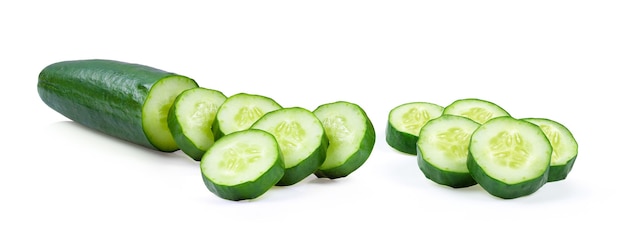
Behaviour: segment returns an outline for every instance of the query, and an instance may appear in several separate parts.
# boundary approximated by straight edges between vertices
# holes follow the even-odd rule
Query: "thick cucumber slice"
[[[428,122],[423,126],[419,135],[420,139],[417,142],[417,147],[418,165],[420,169],[427,178],[437,183],[455,188],[468,187],[476,184],[476,182],[470,174],[467,165],[468,150],[471,137],[473,133],[480,125],[468,118],[452,115],[443,115]]]
[[[505,116],[491,119],[476,129],[471,138],[467,163],[470,174],[486,191],[495,196],[506,199],[516,198],[534,193],[547,182],[552,151],[552,147],[548,139],[537,125],[510,117]]]
[[[179,95],[174,102],[169,112],[168,119],[168,126],[177,144],[181,150],[194,160],[199,161],[204,154],[214,142],[212,127],[217,111],[222,103],[226,100],[226,96],[220,91],[199,87],[186,90]]]
[[[326,160],[315,173],[316,177],[333,179],[347,176],[362,166],[369,157],[375,143],[375,130],[369,118],[363,109],[356,104],[343,101],[331,103],[321,105],[312,112],[321,120],[326,134],[329,140],[329,144],[326,155]]]
[[[448,114],[461,116],[469,118],[480,124],[482,124],[489,120],[493,118],[504,116],[509,116],[508,112],[499,106],[494,103],[487,101],[479,99],[471,98],[466,99],[460,99],[455,101],[449,105],[444,109],[443,114]]]
[[[565,126],[553,120],[542,118],[525,118],[524,120],[535,124],[539,126],[550,141],[553,149],[549,172],[548,182],[558,181],[565,179],[571,170],[577,157],[578,151],[578,144],[573,135]]]
[[[268,97],[260,95],[243,93],[239,93],[228,97],[220,107],[216,115],[216,118],[213,129],[214,133],[214,137],[216,140],[225,135],[230,133],[247,129],[251,127],[251,125],[268,112],[283,108],[275,101]]]
[[[257,198],[266,192],[280,180],[284,173],[284,168],[280,150],[277,142],[273,135],[261,130],[251,129],[249,130],[237,131],[223,137],[215,142],[213,146],[205,153],[201,160],[200,164],[203,180],[207,188],[219,197],[230,200],[236,201]]]
[[[295,107],[290,108],[285,108],[269,112],[252,125],[251,129],[260,129],[271,133],[277,140],[282,153],[285,167],[285,174],[277,184],[281,186],[292,185],[302,180],[316,171],[321,166],[325,159],[328,140],[325,134],[324,129],[319,119],[310,111],[303,108]]]
[[[184,91],[191,88],[197,88],[196,84],[183,77],[169,77],[160,80],[152,86],[146,99],[142,110],[143,116],[142,123],[147,137],[154,146],[164,151],[175,151],[179,149],[169,128],[167,119],[168,117],[169,111],[177,96]]]
[[[421,128],[430,120],[438,117],[442,114],[444,107],[435,104],[424,102],[413,102],[400,105],[394,108],[389,112],[386,130],[386,142],[393,148],[401,152],[414,155],[416,154],[416,144]]]
[[[63,61],[52,64],[46,67],[40,72],[37,86],[40,97],[49,107],[70,119],[84,126],[121,139],[153,149],[164,151],[174,151],[178,149],[167,125],[167,118],[170,107],[177,95],[186,89],[198,87],[197,83],[190,78],[143,65],[110,60],[93,59],[89,60]]]

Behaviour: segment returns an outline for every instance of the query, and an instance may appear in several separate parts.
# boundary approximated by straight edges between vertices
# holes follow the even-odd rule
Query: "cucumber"
[[[328,140],[325,134],[324,129],[319,119],[310,111],[306,109],[298,107],[293,107],[289,108],[284,108],[269,112],[262,117],[251,126],[251,129],[260,129],[269,132],[277,139],[282,155],[284,163],[285,171],[284,175],[277,185],[282,186],[292,185],[311,175],[321,166],[325,159]]]
[[[524,196],[534,193],[547,182],[552,151],[552,147],[549,140],[538,126],[529,122],[506,116],[490,119],[476,129],[471,138],[467,163],[468,169],[471,175],[476,181],[481,186],[491,195],[505,199],[510,199]]]
[[[408,154],[416,155],[416,144],[421,129],[425,123],[432,119],[439,117],[442,113],[444,108],[442,106],[425,102],[412,102],[400,105],[390,110],[386,130],[386,141],[388,145],[400,152]]]
[[[339,101],[331,103],[323,104],[317,107],[313,112],[321,121],[329,141],[326,157],[325,161],[314,174],[320,178],[325,178],[334,179],[348,176],[362,166],[369,157],[373,149],[375,142],[375,130],[369,118],[366,113],[359,105],[344,101]]]
[[[111,60],[95,59],[84,60],[64,61],[48,65],[40,72],[37,86],[39,96],[48,106],[71,120],[87,127],[118,138],[150,148],[167,152],[177,151],[178,147],[173,138],[167,124],[167,118],[170,107],[177,96],[183,91],[190,88],[198,87],[197,83],[191,78],[143,65]]]
[[[220,107],[217,112],[213,127],[214,137],[216,140],[227,134],[238,131],[249,129],[252,125],[256,121],[268,112],[280,109],[282,108],[276,101],[268,97],[256,94],[238,93],[227,98]]]
[[[266,131],[254,129],[237,131],[224,136],[216,141],[213,145],[203,156],[200,162],[201,172],[203,181],[208,189],[217,196],[224,199],[235,201],[253,199],[262,195],[266,192],[280,180],[284,174],[284,167],[282,159],[282,155],[277,142],[274,136]]]
[[[480,125],[472,120],[461,116],[449,115],[443,115],[429,121],[423,126],[419,135],[420,139],[417,142],[417,149],[418,165],[420,169],[427,178],[439,184],[449,186],[455,188],[468,187],[476,184],[476,182],[470,174],[467,165],[468,150],[471,137],[473,133]]]
[[[462,99],[456,100],[444,108],[443,114],[448,114],[461,116],[469,118],[480,124],[482,124],[489,120],[493,118],[504,116],[510,116],[508,112],[501,107],[494,103],[489,101],[473,98]]]
[[[169,111],[168,120],[168,126],[173,136],[176,143],[182,151],[194,160],[199,161],[203,155],[214,142],[212,127],[217,111],[221,104],[226,100],[226,96],[221,92],[216,90],[199,87],[186,90],[179,95],[177,97]]]
[[[562,124],[550,119],[542,118],[524,118],[523,120],[530,122],[539,126],[549,140],[553,150],[551,157],[549,172],[548,182],[559,181],[565,179],[571,170],[577,157],[578,151],[578,144],[572,133]]]

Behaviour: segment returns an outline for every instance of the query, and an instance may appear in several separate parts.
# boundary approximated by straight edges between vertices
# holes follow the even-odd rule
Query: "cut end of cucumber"
[[[154,147],[162,151],[177,151],[179,148],[174,139],[168,126],[168,117],[169,111],[177,96],[185,90],[198,87],[197,83],[193,80],[183,76],[174,75],[164,78],[155,83],[151,88],[142,109],[142,125],[147,138]]]

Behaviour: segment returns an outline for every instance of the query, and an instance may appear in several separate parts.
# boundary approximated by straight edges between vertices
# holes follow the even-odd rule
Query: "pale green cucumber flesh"
[[[285,168],[285,173],[282,179],[276,184],[283,186],[295,184],[315,172],[325,160],[325,155],[328,142],[321,122],[312,112],[303,108],[294,107],[284,108],[268,112],[251,126],[251,129],[260,129],[269,132],[276,138],[282,153]]]
[[[467,167],[467,159],[470,140],[472,133],[481,125],[466,117],[451,115],[443,115],[426,123],[421,130],[417,144],[417,149],[418,165],[423,174],[429,179],[439,184],[457,188],[475,185],[476,181],[472,178]]]
[[[472,135],[470,143],[468,162],[468,168],[472,176],[486,191],[495,196],[507,199],[528,195],[535,192],[547,182],[552,148],[548,139],[539,127],[529,122],[505,116],[491,119],[477,129]]]
[[[444,108],[443,114],[448,114],[461,116],[469,118],[473,120],[478,123],[482,124],[491,119],[498,117],[505,116],[509,116],[508,112],[498,105],[492,102],[480,99],[472,98],[465,99],[456,100]]]
[[[214,142],[212,127],[219,106],[225,101],[226,97],[222,92],[216,90],[199,87],[186,90],[177,97],[172,107],[168,116],[168,125],[176,143],[184,153],[193,159],[199,161],[203,155]]]
[[[321,121],[329,141],[328,148],[326,154],[326,159],[315,174],[319,177],[332,178],[336,178],[345,177],[359,168],[365,163],[372,151],[375,141],[375,133],[374,128],[369,118],[363,109],[356,104],[342,101],[332,103],[324,104],[315,109],[314,113]]]
[[[413,102],[400,105],[394,108],[389,112],[387,126],[385,131],[387,144],[394,149],[403,153],[415,155],[416,154],[416,144],[421,128],[430,120],[439,117],[443,111],[443,107],[435,104],[424,102]]]
[[[550,119],[542,118],[525,118],[521,120],[527,121],[539,126],[549,140],[553,149],[550,166],[548,182],[558,181],[566,178],[573,166],[578,153],[578,144],[572,133],[562,124]]]
[[[276,101],[268,97],[260,95],[244,93],[238,93],[227,98],[218,110],[214,123],[214,137],[216,140],[223,136],[233,132],[244,130],[250,128],[251,125],[268,112],[282,108]]]
[[[209,190],[219,197],[230,200],[243,200],[257,198],[266,192],[280,180],[284,174],[284,167],[280,150],[277,142],[273,135],[265,131],[254,129],[237,131],[227,135],[216,141],[210,149],[205,153],[200,162],[202,176],[206,186]]]

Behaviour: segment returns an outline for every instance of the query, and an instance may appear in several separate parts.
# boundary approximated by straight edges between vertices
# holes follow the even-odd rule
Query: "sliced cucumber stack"
[[[489,193],[499,198],[510,199],[528,195],[535,192],[547,182],[548,178],[552,148],[549,140],[540,128],[532,123],[506,116],[491,119],[476,129],[471,138],[467,166],[472,177]]]
[[[496,104],[489,101],[474,98],[458,99],[444,108],[443,114],[448,114],[461,116],[469,118],[480,124],[482,124],[489,120],[493,118],[504,116],[509,116],[509,113],[501,107]]]
[[[252,125],[251,129],[260,129],[269,132],[277,139],[283,158],[285,169],[285,174],[277,184],[281,186],[293,185],[314,173],[322,164],[326,157],[326,152],[328,141],[321,122],[311,111],[298,107],[292,107],[275,110],[267,113]]]
[[[174,102],[169,112],[168,119],[168,126],[177,144],[181,150],[194,160],[199,161],[203,155],[214,142],[214,137],[212,127],[217,111],[221,104],[226,100],[226,96],[220,91],[199,87],[186,90],[179,95]]]
[[[578,153],[578,144],[571,132],[563,125],[553,120],[542,118],[526,118],[522,120],[530,122],[539,126],[549,140],[553,148],[549,172],[548,182],[558,181],[566,178],[573,166]]]
[[[280,180],[284,174],[284,168],[280,150],[277,142],[273,135],[263,130],[250,129],[246,130],[233,132],[216,141],[212,147],[205,153],[201,160],[200,165],[203,180],[207,188],[216,195],[224,199],[236,201],[256,198],[262,195],[266,192]]]
[[[425,102],[412,102],[397,106],[389,112],[386,130],[386,142],[390,146],[398,151],[409,154],[416,155],[416,144],[420,131],[425,124],[430,120],[441,116],[444,108],[442,106]]]
[[[468,150],[471,137],[473,133],[480,125],[468,118],[452,115],[443,115],[426,123],[422,128],[419,136],[421,137],[417,142],[417,147],[418,165],[420,169],[427,178],[437,183],[455,188],[466,187],[471,186],[477,183],[470,174],[467,165]]]
[[[321,121],[329,141],[329,145],[326,154],[326,158],[324,162],[315,173],[316,177],[333,179],[347,176],[362,166],[369,157],[373,149],[375,142],[375,130],[369,118],[364,110],[358,105],[353,103],[341,101],[321,105],[314,110],[314,113]]]
[[[238,131],[245,130],[251,127],[251,125],[268,112],[282,108],[277,102],[270,98],[265,96],[245,93],[240,93],[228,97],[223,103],[218,110],[214,124],[213,131],[216,140],[225,135]]]

